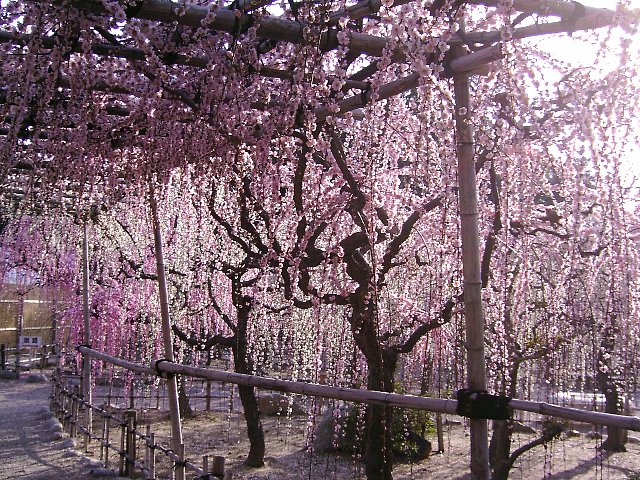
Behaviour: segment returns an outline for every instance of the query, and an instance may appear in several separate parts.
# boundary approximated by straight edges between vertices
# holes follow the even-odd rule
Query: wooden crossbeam
[[[616,13],[608,9],[585,6],[580,3],[575,1],[553,0],[513,0],[512,9],[523,12],[534,13],[543,16],[557,16],[568,19],[582,17],[589,17],[593,16],[602,17],[602,21],[607,21],[610,25],[613,21]],[[480,5],[490,7],[496,7],[500,4],[498,0],[466,0],[465,4]]]
[[[450,63],[448,71],[443,74],[441,78],[446,78],[456,74],[473,72],[477,68],[502,58],[503,54],[502,50],[502,46],[498,44],[461,57],[454,60]],[[378,101],[390,98],[400,94],[418,86],[420,77],[417,73],[411,73],[410,75],[383,85],[378,89]],[[337,114],[343,114],[366,106],[371,100],[365,95],[354,95],[338,102],[339,112],[333,113],[326,107],[321,107],[316,110],[316,118],[320,121],[324,121],[327,117]]]
[[[298,44],[316,44],[324,51],[330,51],[338,47],[337,35],[339,30],[335,26],[340,18],[345,15],[351,18],[361,18],[376,12],[380,7],[380,0],[363,0],[354,6],[330,14],[328,28],[322,31],[317,27],[310,27],[315,34],[302,34],[307,26],[303,22],[265,15],[258,17],[243,13],[238,17],[235,12],[228,9],[215,10],[215,17],[205,25],[213,30],[234,34],[256,21],[258,37]],[[583,7],[575,2],[527,0],[515,0],[513,9],[544,15],[560,16],[563,20],[559,22],[533,25],[514,29],[512,38],[522,38],[547,34],[599,28],[609,25],[614,21],[615,12],[604,8]],[[199,28],[209,17],[209,8],[193,4],[181,4],[179,10],[174,2],[163,0],[144,0],[133,15],[137,18],[165,23],[172,22],[181,25]],[[388,38],[349,31],[349,48],[352,53],[380,57],[389,42]],[[121,57],[135,60],[144,58],[144,51],[132,48],[100,44],[92,48],[94,53]],[[483,32],[470,32],[464,36],[464,42],[486,44],[498,42],[502,35],[497,31]],[[74,0],[72,5],[82,10],[105,15],[109,14],[101,4],[93,0]],[[205,68],[209,59],[178,54],[172,55],[171,62]],[[286,76],[288,72],[271,69],[264,69],[263,75],[278,78]],[[466,3],[493,7],[497,5],[496,0],[470,0]],[[393,61],[400,62],[406,57],[402,48],[398,47],[393,53]],[[401,5],[412,0],[396,0],[395,5]]]
[[[449,77],[457,73],[468,73],[481,66],[501,58],[503,54],[501,45],[496,45],[458,58],[450,62],[447,73],[443,74],[443,78]],[[326,106],[319,107],[314,111],[318,121],[322,122],[331,116],[340,116],[366,106],[371,100],[368,95],[358,94],[344,99],[338,102],[339,111],[333,112]],[[382,85],[378,91],[378,101],[388,99],[418,86],[420,77],[416,72],[407,76]],[[129,115],[131,111],[121,107],[111,107],[114,115],[123,116]],[[43,139],[47,138],[46,132],[39,132],[39,138]],[[9,130],[0,128],[0,135],[6,135]],[[254,107],[260,107],[256,103]]]
[[[91,51],[94,55],[118,58],[135,61],[147,61],[147,54],[142,49],[105,44],[96,42],[92,44]],[[189,66],[202,69],[207,67],[210,63],[210,59],[202,56],[192,56],[181,54],[176,54],[165,60],[165,64]],[[0,43],[11,43],[19,45],[27,44],[33,36],[26,34],[20,34],[0,29]],[[294,77],[291,71],[262,66],[256,73],[261,77],[290,80]],[[365,82],[346,80],[344,87],[345,91],[351,89],[363,89],[369,86]],[[41,41],[42,48],[55,48],[56,40],[52,37],[43,37]],[[117,92],[106,85],[101,84],[91,88],[99,91],[103,90],[115,93],[128,93],[123,91]],[[71,49],[76,53],[84,53],[79,44]],[[333,80],[329,76],[329,81]]]
[[[218,31],[236,34],[255,21],[258,25],[256,33],[258,37],[298,44],[319,45],[322,50],[329,51],[337,48],[339,44],[337,38],[338,30],[334,28],[322,31],[316,28],[315,34],[308,35],[304,33],[306,25],[302,22],[271,16],[265,16],[255,17],[249,14],[243,13],[238,17],[234,11],[226,9],[215,9],[215,16],[207,23],[210,10],[206,7],[193,4],[181,4],[179,10],[177,4],[163,0],[144,0],[133,16],[140,19],[170,23],[198,28],[205,27]],[[349,46],[350,50],[377,57],[382,56],[383,52],[389,41],[385,38],[356,32],[349,32],[350,41]],[[69,3],[76,8],[98,14],[109,15],[101,3],[90,0],[76,0]]]

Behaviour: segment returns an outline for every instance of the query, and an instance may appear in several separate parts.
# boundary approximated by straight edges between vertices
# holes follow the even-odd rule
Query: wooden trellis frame
[[[503,57],[500,31],[484,32],[468,32],[453,38],[452,43],[456,51],[454,57],[445,59],[446,72],[441,78],[454,78],[457,119],[456,127],[463,254],[465,313],[467,325],[467,345],[470,367],[468,383],[471,388],[486,389],[483,346],[484,321],[482,313],[476,183],[475,179],[473,137],[467,113],[459,114],[463,109],[470,113],[468,76],[484,66]],[[324,27],[312,27],[312,35],[303,35],[304,22],[266,15],[256,16],[249,12],[251,2],[235,3],[240,12],[222,8],[217,10],[214,18],[210,20],[208,7],[187,3],[177,4],[164,0],[141,0],[131,15],[136,18],[199,28],[207,20],[207,28],[232,34],[255,22],[258,37],[280,42],[321,45],[324,52],[338,47],[338,21],[342,16],[354,20],[372,16],[381,9],[381,0],[364,0],[343,10],[331,13]],[[554,33],[592,29],[610,25],[615,19],[615,13],[606,9],[587,7],[569,1],[513,0],[514,10],[546,17],[560,17],[560,20],[514,28],[512,38],[523,38]],[[346,79],[344,92],[354,89],[361,92],[338,101],[338,111],[331,112],[325,105],[313,111],[318,122],[322,122],[332,115],[343,115],[371,104],[367,94],[368,78],[377,70],[374,63]],[[472,422],[472,477],[476,480],[487,480],[489,475],[486,420]],[[155,217],[154,226],[162,312],[165,354],[171,362],[171,337],[166,295],[159,225]],[[350,31],[348,47],[351,54],[381,57],[389,42],[387,38]],[[114,44],[96,43],[90,47],[91,54],[145,62],[147,58],[143,50]],[[378,101],[396,96],[417,86],[420,78],[416,72],[382,85],[378,90]],[[209,61],[206,57],[173,55],[170,63],[196,68],[205,68]],[[92,0],[73,0],[66,4],[95,14],[108,14],[100,2]],[[25,44],[31,38],[27,35],[0,30],[0,43]],[[169,372],[199,376],[204,374],[196,369],[167,362],[158,367]],[[256,73],[265,77],[286,80],[291,79],[291,72],[265,66]],[[136,95],[128,90],[97,83],[89,89],[125,95]],[[177,399],[171,400],[172,426],[179,436],[180,426]],[[561,416],[565,413],[562,408],[537,404],[538,412]],[[372,400],[392,405],[393,394],[384,394],[384,400],[376,398],[376,392],[360,393]],[[194,109],[198,107],[174,92],[166,95],[167,100],[181,102]],[[614,419],[590,412],[589,422],[607,424]],[[125,108],[109,107],[107,115],[127,117],[131,113]],[[490,7],[499,5],[498,0],[471,0],[465,3]],[[484,46],[470,54],[461,49],[462,42]],[[404,62],[404,52],[399,47],[391,54],[394,62]],[[639,419],[625,418],[625,428],[638,430]],[[441,407],[429,404],[432,411],[450,412],[454,401]],[[107,361],[106,357],[81,346],[82,353]],[[246,385],[265,386],[264,380],[254,376]],[[291,385],[269,383],[269,388],[287,390]],[[514,408],[528,409],[522,401],[513,400],[511,404]],[[54,48],[55,40],[44,39],[42,47]],[[311,386],[304,385],[302,393],[313,395]],[[6,102],[6,91],[0,90],[0,103]],[[66,89],[70,83],[63,76],[60,85]],[[405,4],[411,0],[397,0],[393,6]],[[269,105],[254,104],[251,108],[268,108]],[[39,133],[41,139],[47,137],[45,129]],[[6,134],[9,130],[0,128],[0,134]],[[91,341],[87,332],[86,344]],[[271,2],[260,2],[260,7]]]

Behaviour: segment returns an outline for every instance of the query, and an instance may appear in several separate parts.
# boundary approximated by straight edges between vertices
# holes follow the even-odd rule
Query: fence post
[[[183,480],[185,477],[185,467],[184,463],[185,459],[185,453],[184,444],[182,443],[178,446],[177,453],[178,459],[175,463],[175,478],[178,480]]]
[[[150,479],[150,467],[151,453],[150,444],[149,440],[150,440],[151,429],[150,424],[146,424],[145,441],[145,450],[144,465],[145,469],[143,471],[143,479]]]
[[[108,420],[106,414],[107,414],[106,410],[103,414],[102,418],[101,427],[101,432],[100,439],[101,437],[100,448],[100,457],[99,457],[102,462],[105,463],[105,436],[107,428],[107,424]]]
[[[129,388],[129,409],[134,409],[135,407],[135,383],[136,385],[135,377],[135,373],[130,376]]]
[[[84,448],[84,452],[88,453],[89,449],[89,445],[91,441],[91,433],[93,432],[92,425],[88,422],[93,420],[92,411],[92,405],[87,403],[81,403],[85,409],[85,413],[84,417],[87,422],[85,426],[85,430],[83,432]]]
[[[211,380],[207,380],[206,383],[206,412],[210,411],[211,407]]]
[[[225,457],[221,456],[213,456],[213,460],[211,470],[211,474],[221,479],[225,477]]]
[[[436,416],[436,428],[437,432],[438,450],[440,452],[445,452],[444,443],[443,424],[442,415],[441,413],[437,413]]]
[[[105,409],[106,413],[104,419],[104,425],[106,429],[104,437],[104,462],[105,468],[109,468],[109,462],[110,428],[111,417],[112,418],[110,405],[107,405]]]
[[[5,369],[6,371],[6,348],[5,344],[0,344],[0,370],[4,371]]]
[[[136,450],[136,438],[137,416],[136,411],[130,409],[125,412],[125,417],[127,425],[126,452],[127,452],[126,467],[126,477],[133,478],[135,474]]]
[[[44,345],[40,348],[42,348],[41,360],[40,365],[40,369],[41,371],[45,369],[47,364],[47,347],[48,346]]]
[[[155,480],[156,477],[155,472],[155,465],[156,461],[155,454],[156,449],[155,442],[155,437],[154,433],[150,433],[148,440],[150,449],[149,470],[149,476],[150,480]]]
[[[79,386],[74,386],[73,392],[71,398],[71,426],[70,437],[75,438],[77,434],[77,428],[78,418],[79,404],[78,399],[80,390]]]
[[[120,425],[121,434],[120,443],[120,449],[119,454],[120,458],[119,467],[119,476],[125,476],[125,457],[126,453],[125,446],[127,423],[123,421]]]
[[[68,429],[70,422],[70,414],[68,410],[69,401],[68,392],[66,388],[61,383],[60,392],[60,404],[62,424],[64,429]]]
[[[202,463],[203,467],[203,476],[204,478],[208,478],[208,474],[210,473],[209,468],[209,456],[207,455],[203,455]]]

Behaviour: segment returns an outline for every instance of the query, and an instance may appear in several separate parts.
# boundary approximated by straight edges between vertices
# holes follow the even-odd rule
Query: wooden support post
[[[126,461],[126,476],[133,479],[135,474],[136,450],[136,435],[135,433],[137,425],[137,414],[135,410],[130,409],[125,412],[126,426],[127,431],[126,440],[126,452],[127,456]]]
[[[77,429],[79,413],[79,405],[78,398],[80,394],[80,390],[78,386],[74,386],[74,390],[71,397],[71,423],[70,436],[74,439],[77,435]]]
[[[225,477],[225,457],[221,456],[214,456],[212,460],[213,460],[211,468],[211,474],[221,479]]]
[[[185,467],[184,463],[185,459],[185,451],[184,444],[180,444],[176,452],[178,459],[175,463],[174,472],[175,470],[175,476],[176,480],[179,480],[180,478],[184,479],[185,473]]]
[[[82,266],[83,276],[82,280],[83,302],[83,316],[84,330],[83,343],[88,346],[91,345],[90,308],[89,297],[89,266],[88,245],[87,222],[83,222],[83,237]],[[87,355],[83,355],[82,369],[83,373],[83,388],[82,395],[84,399],[88,404],[92,404],[92,385],[91,358]],[[90,407],[85,410],[85,422],[89,433],[92,433],[92,411]]]
[[[105,437],[104,462],[105,468],[109,468],[109,453],[110,437],[111,415],[111,408],[109,404],[106,407],[105,424],[106,428]]]
[[[456,74],[454,78],[456,137],[458,163],[459,209],[461,228],[464,298],[464,311],[466,326],[466,343],[468,371],[468,388],[479,390],[486,390],[486,380],[484,346],[484,321],[481,294],[482,290],[479,237],[477,192],[473,130],[471,120],[471,109],[469,79],[468,74]],[[483,419],[471,419],[470,424],[471,464],[471,479],[476,480],[488,480],[490,475],[488,445],[488,428],[487,421]],[[464,55],[463,45],[459,44],[453,47],[454,56],[458,58]]]
[[[89,450],[89,445],[91,440],[90,431],[91,431],[89,425],[86,425],[86,427],[83,431],[83,449],[85,454],[88,454]],[[86,409],[84,418],[87,419],[86,410],[91,410],[90,406],[86,405],[82,405]],[[92,415],[88,417],[92,419]]]
[[[436,416],[436,426],[437,436],[438,448],[438,452],[442,452],[441,453],[445,451],[444,444],[443,424],[442,415],[441,413],[437,413]]]
[[[155,480],[156,476],[155,469],[156,471],[155,437],[154,433],[150,433],[148,440],[150,449],[149,470],[149,476],[150,480]]]
[[[124,476],[126,471],[125,468],[126,443],[127,424],[126,422],[120,424],[120,434],[121,432],[120,440],[120,444],[119,459],[120,457],[119,466],[119,475]]]
[[[206,380],[206,412],[210,411],[211,407],[211,380]]]
[[[165,359],[171,362],[174,360],[167,286],[165,272],[162,239],[162,237],[153,184],[151,182],[149,197],[153,224],[155,251],[161,312],[163,341]],[[170,375],[167,379],[166,384],[168,393],[169,407],[171,420],[172,444],[173,450],[177,452],[183,442],[180,413],[178,400],[177,379],[175,375]],[[184,468],[176,470],[176,480],[184,480]]]

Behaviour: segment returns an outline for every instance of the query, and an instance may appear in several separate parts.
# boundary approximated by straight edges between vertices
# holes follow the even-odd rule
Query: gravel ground
[[[362,479],[362,467],[347,456],[328,454],[308,454],[303,448],[307,422],[307,417],[281,418],[268,417],[264,419],[268,454],[265,468],[250,469],[242,464],[248,448],[243,422],[238,411],[231,413],[225,412],[201,412],[197,418],[184,421],[183,428],[188,455],[197,464],[202,455],[224,455],[234,478],[250,480],[306,480],[310,478],[326,480]],[[99,478],[90,472],[100,466],[96,460],[85,457],[73,449],[73,443],[67,435],[56,431],[60,426],[48,411],[50,383],[29,383],[25,376],[19,380],[0,380],[0,479],[67,480],[86,480]],[[628,452],[608,455],[598,451],[599,442],[580,435],[555,442],[547,448],[529,452],[519,459],[511,476],[515,480],[555,479],[592,480],[640,480],[640,440],[633,431],[634,440],[627,445]],[[399,480],[410,480],[426,478],[466,480],[468,468],[468,435],[466,427],[451,424],[446,429],[444,454],[434,454],[428,459],[416,464],[399,463],[394,470],[394,477]],[[168,444],[169,423],[165,412],[142,410],[142,423],[150,422],[158,440]],[[513,448],[532,439],[527,435],[516,435]]]
[[[82,456],[72,449],[73,441],[66,435],[56,434],[56,421],[50,418],[48,412],[50,388],[50,383],[29,383],[25,375],[20,380],[0,380],[0,479],[61,480],[81,480],[97,478],[90,474],[90,470],[97,467],[94,460]]]

